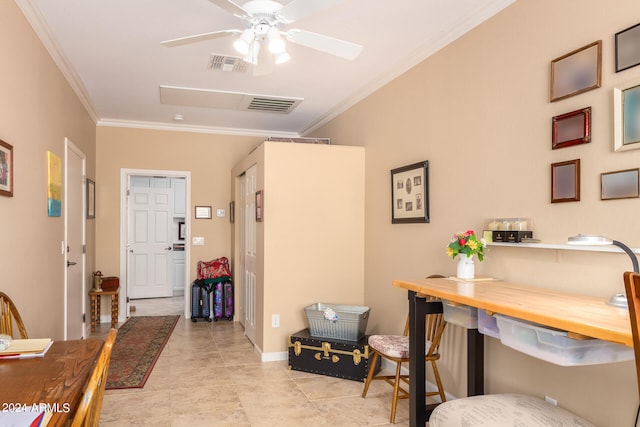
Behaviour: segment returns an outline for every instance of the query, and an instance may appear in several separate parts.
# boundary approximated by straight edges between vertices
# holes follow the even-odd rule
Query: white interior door
[[[129,198],[128,274],[128,298],[143,298],[166,297],[172,296],[173,292],[172,287],[173,272],[172,259],[172,238],[173,192],[172,188],[145,188],[131,187]]]
[[[241,227],[240,234],[240,251],[242,255],[242,266],[243,290],[242,295],[243,317],[243,323],[245,330],[245,334],[251,341],[255,343],[256,335],[256,272],[257,265],[256,258],[256,245],[255,196],[256,191],[257,171],[257,166],[255,165],[246,171],[240,182],[240,209]]]
[[[65,276],[65,339],[79,339],[84,338],[84,322],[83,318],[85,303],[85,283],[84,279],[85,263],[84,247],[85,243],[85,212],[84,197],[85,181],[84,177],[85,171],[85,155],[68,140],[66,140],[65,149],[65,195],[64,199],[65,237],[64,258],[66,271]]]

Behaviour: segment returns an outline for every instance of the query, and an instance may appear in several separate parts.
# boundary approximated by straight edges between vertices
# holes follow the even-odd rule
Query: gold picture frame
[[[602,70],[602,40],[594,42],[570,52],[551,61],[550,78],[550,101],[553,102],[586,92],[601,86]]]

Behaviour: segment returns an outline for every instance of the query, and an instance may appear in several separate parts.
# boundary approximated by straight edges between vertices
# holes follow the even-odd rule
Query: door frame
[[[65,137],[64,184],[64,193],[68,195],[68,187],[69,183],[68,174],[68,157],[69,151],[73,151],[82,161],[82,177],[83,185],[81,202],[82,214],[81,230],[82,240],[81,261],[80,259],[82,273],[81,284],[82,294],[81,298],[83,310],[83,316],[86,316],[87,301],[86,294],[87,286],[86,282],[87,278],[86,271],[86,187],[86,156],[69,138]],[[68,301],[67,297],[68,283],[68,269],[67,265],[68,259],[68,253],[66,249],[68,242],[69,215],[67,213],[68,207],[68,197],[64,197],[64,240],[61,246],[61,250],[63,255],[64,287],[64,320],[63,325],[64,331],[63,338],[67,341],[68,317]],[[83,319],[82,338],[87,338],[87,321]]]
[[[125,307],[125,310],[120,310],[119,317],[119,321],[124,321],[130,316],[128,298],[127,254],[128,234],[128,196],[127,192],[131,176],[146,176],[153,177],[161,176],[169,178],[185,178],[185,225],[186,229],[184,254],[185,256],[185,266],[184,313],[185,317],[189,317],[190,273],[190,258],[191,202],[191,171],[185,171],[161,170],[139,169],[128,169],[122,168],[120,176],[120,264],[120,307]]]

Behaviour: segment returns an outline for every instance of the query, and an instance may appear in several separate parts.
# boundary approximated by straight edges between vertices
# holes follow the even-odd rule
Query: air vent
[[[218,54],[212,54],[209,60],[208,68],[221,71],[230,72],[245,73],[249,71],[248,63],[240,58],[238,57],[227,56]]]
[[[180,87],[166,86],[160,85],[160,99],[162,104],[225,109],[256,112],[264,112],[284,114],[289,113],[299,105],[303,100],[302,98],[289,98],[266,95],[251,94]]]
[[[246,109],[253,111],[264,111],[278,113],[285,113],[289,112],[292,106],[296,104],[296,100],[286,99],[279,98],[281,99],[262,97],[253,97],[249,103]]]

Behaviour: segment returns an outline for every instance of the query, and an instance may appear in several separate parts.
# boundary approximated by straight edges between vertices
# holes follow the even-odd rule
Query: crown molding
[[[248,136],[265,138],[270,137],[297,138],[301,137],[298,133],[290,132],[283,132],[275,130],[262,130],[250,129],[230,128],[212,127],[183,124],[170,124],[158,122],[129,121],[125,120],[104,119],[99,119],[96,126],[103,127],[114,127],[169,131],[198,133],[231,135],[238,136]]]

